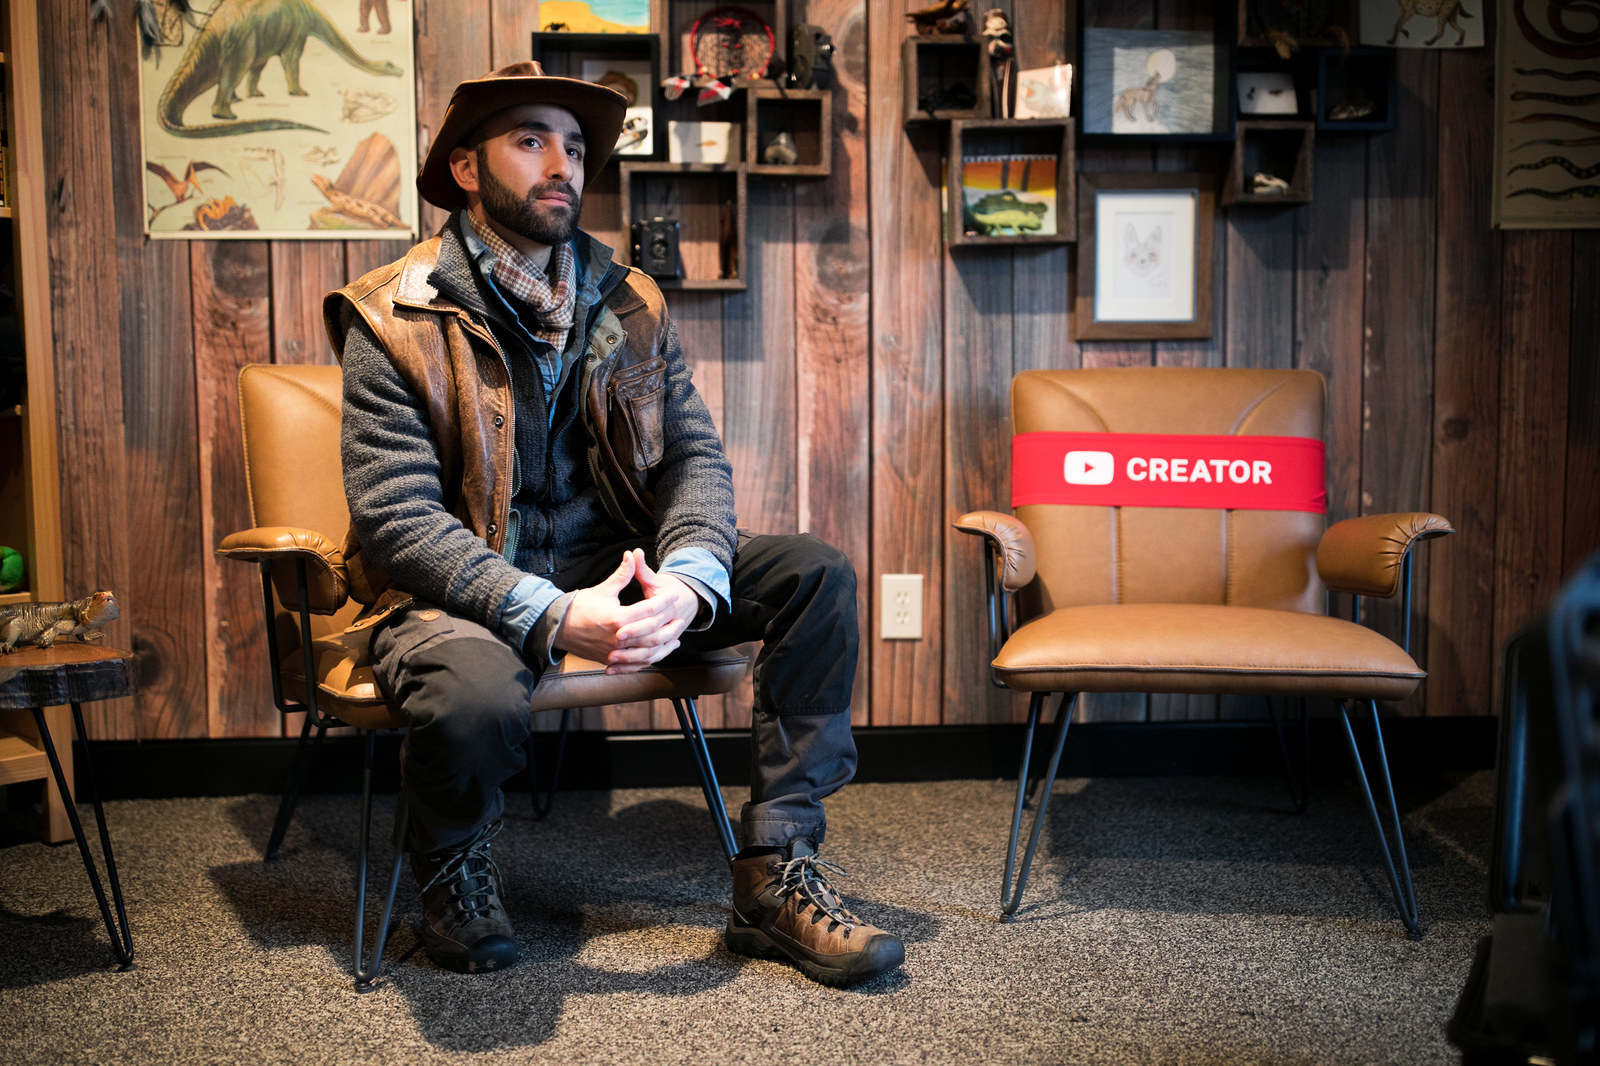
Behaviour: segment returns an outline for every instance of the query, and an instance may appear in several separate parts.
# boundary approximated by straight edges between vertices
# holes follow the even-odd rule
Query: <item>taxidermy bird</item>
[[[187,165],[182,177],[176,176],[162,164],[152,161],[146,161],[146,170],[162,179],[174,196],[173,202],[159,207],[152,204],[147,204],[151,211],[149,222],[153,223],[156,217],[162,212],[192,198],[191,189],[204,195],[204,191],[195,178],[196,173],[207,170],[215,170],[227,177],[231,177],[222,168],[203,161],[192,161]]]
[[[928,7],[906,13],[906,17],[913,23],[919,35],[953,34],[964,34],[970,26],[970,16],[967,11],[968,0],[941,0]]]

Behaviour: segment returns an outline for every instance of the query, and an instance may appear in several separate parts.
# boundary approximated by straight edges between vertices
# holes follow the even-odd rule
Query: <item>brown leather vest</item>
[[[511,505],[514,409],[507,358],[487,327],[431,285],[442,238],[437,236],[414,247],[403,259],[373,271],[324,299],[324,319],[337,356],[343,357],[345,307],[362,316],[423,408],[437,442],[445,507],[498,553],[507,555],[505,537]],[[581,373],[582,413],[589,440],[590,463],[603,501],[612,516],[640,534],[654,528],[654,498],[647,487],[648,472],[663,457],[663,411],[666,392],[665,305],[657,286],[638,270],[631,269],[606,297],[574,372]],[[343,546],[354,598],[372,605],[390,584],[386,576],[366,561],[352,529]]]

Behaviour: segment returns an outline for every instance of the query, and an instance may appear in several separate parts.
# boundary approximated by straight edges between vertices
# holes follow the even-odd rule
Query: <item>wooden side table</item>
[[[60,641],[50,648],[26,647],[0,657],[0,710],[30,710],[42,745],[60,793],[116,957],[124,970],[132,967],[131,938],[108,830],[95,783],[80,703],[132,695],[135,688],[133,656],[129,652],[71,641]],[[96,816],[106,872],[116,910],[116,924],[77,812],[72,791],[54,744],[44,708],[69,703],[79,738],[84,742],[81,784],[86,788]]]

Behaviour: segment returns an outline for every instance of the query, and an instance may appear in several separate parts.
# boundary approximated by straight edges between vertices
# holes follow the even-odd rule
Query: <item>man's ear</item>
[[[457,183],[465,193],[478,193],[477,158],[476,152],[458,146],[450,153],[449,164],[451,173]]]

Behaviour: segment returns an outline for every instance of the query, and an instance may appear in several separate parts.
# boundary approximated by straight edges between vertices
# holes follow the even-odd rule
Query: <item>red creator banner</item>
[[[1035,432],[1012,437],[1012,507],[1041,504],[1271,510],[1288,510],[1326,514],[1324,442],[1309,438],[1272,436]]]

